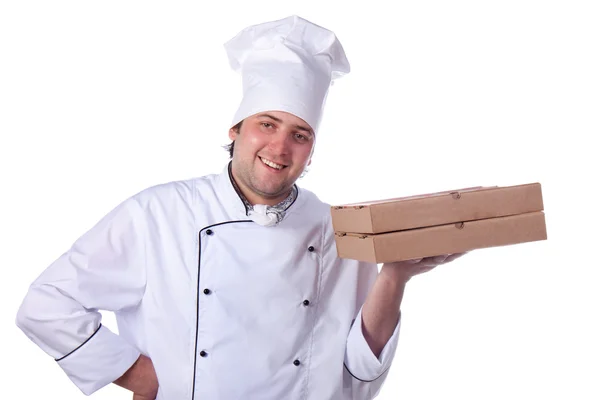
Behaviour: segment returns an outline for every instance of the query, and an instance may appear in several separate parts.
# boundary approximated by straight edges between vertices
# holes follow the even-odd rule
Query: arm
[[[461,255],[453,255],[449,257],[444,256],[394,263],[384,264],[378,274],[376,265],[360,264],[359,280],[365,284],[359,289],[359,293],[366,293],[364,302],[349,333],[346,348],[345,367],[349,375],[348,379],[353,399],[371,399],[376,397],[384,383],[392,363],[398,343],[400,326],[400,307],[406,284],[413,276],[428,271],[441,263],[450,261]]]
[[[400,315],[400,307],[406,284],[412,277],[430,270],[441,264],[449,262],[464,254],[464,253],[449,255],[445,255],[401,262],[384,264],[366,300],[362,310],[363,333],[366,340],[375,356],[379,357],[383,349],[392,336],[399,321]]]
[[[402,274],[397,273],[402,270],[388,264],[384,264],[364,304],[362,311],[362,329],[365,339],[374,355],[379,358],[384,347],[392,336],[400,318],[400,306],[407,281],[406,277]]]
[[[147,228],[142,208],[134,197],[119,205],[74,243],[72,247],[48,267],[31,285],[18,311],[16,323],[31,340],[52,357],[84,394],[88,395],[121,377],[141,355],[138,349],[102,325],[100,310],[118,311],[137,306],[144,294],[146,281],[145,268],[145,235]]]
[[[389,289],[387,280],[383,280],[376,264],[361,263],[357,264],[358,272],[358,292],[356,317],[349,331],[346,343],[346,352],[344,362],[344,386],[350,388],[347,398],[364,400],[375,398],[385,382],[395,354],[398,343],[400,327],[399,308],[394,306],[393,303],[400,300],[401,296],[382,289]],[[374,326],[373,322],[377,323],[390,329],[382,334],[372,330],[379,328]],[[386,304],[386,308],[391,309],[391,317],[383,310],[377,309],[381,304]],[[346,260],[347,263],[355,263],[350,260]],[[393,288],[400,289],[399,285]]]
[[[113,383],[131,391],[134,393],[133,400],[154,400],[156,397],[158,389],[158,382],[152,362],[148,357],[141,355],[129,370],[122,376]]]

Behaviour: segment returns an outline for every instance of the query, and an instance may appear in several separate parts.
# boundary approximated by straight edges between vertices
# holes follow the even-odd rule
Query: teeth
[[[271,167],[279,170],[283,168],[283,166],[275,163],[266,159],[262,158],[260,158],[264,164],[265,164]]]

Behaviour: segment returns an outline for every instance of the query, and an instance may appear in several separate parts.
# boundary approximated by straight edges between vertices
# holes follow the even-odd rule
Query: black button
[[[213,233],[214,232],[210,229],[209,228],[206,232],[207,235],[212,235]]]
[[[299,366],[300,365],[300,361],[296,359],[296,361],[295,359],[293,363],[295,366]]]
[[[207,352],[203,350],[200,352],[200,356],[202,357],[206,357],[207,356]]]
[[[312,252],[316,249],[312,246],[309,246],[308,249],[309,252]]]
[[[309,300],[304,300],[303,303],[304,306],[308,306],[310,304]]]
[[[211,290],[207,288],[205,289],[203,290],[205,291],[203,291],[205,295],[209,295],[211,292]]]

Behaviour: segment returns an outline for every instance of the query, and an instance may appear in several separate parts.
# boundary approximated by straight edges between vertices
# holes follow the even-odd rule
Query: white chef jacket
[[[337,258],[329,207],[308,190],[300,188],[296,199],[277,226],[262,226],[250,220],[225,168],[222,173],[150,187],[125,200],[75,242],[71,248],[48,267],[30,287],[17,315],[17,324],[28,337],[52,357],[84,394],[88,395],[119,378],[142,353],[152,359],[159,383],[158,400],[325,399],[372,399],[377,395],[386,377],[397,347],[400,321],[379,358],[374,356],[362,333],[361,308],[377,274],[377,265]],[[118,335],[102,325],[99,310],[114,311],[118,326]]]

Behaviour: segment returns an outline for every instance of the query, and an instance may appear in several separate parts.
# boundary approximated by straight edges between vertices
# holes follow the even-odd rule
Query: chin
[[[265,196],[273,198],[283,195],[283,194],[292,187],[288,184],[286,180],[284,184],[261,184],[260,182],[256,182],[259,184],[253,186],[257,189],[257,190]]]

